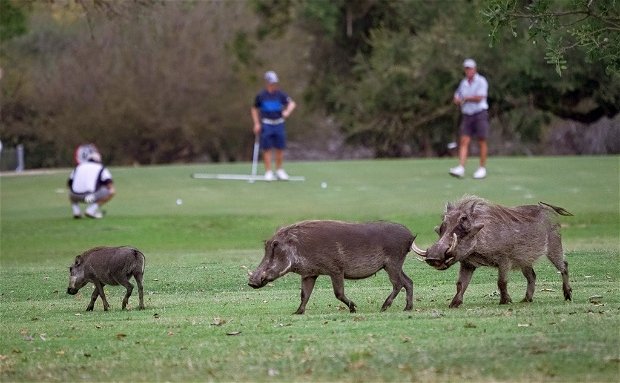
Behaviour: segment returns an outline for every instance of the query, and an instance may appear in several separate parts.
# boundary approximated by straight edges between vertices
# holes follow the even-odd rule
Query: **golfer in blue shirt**
[[[263,152],[263,160],[265,168],[265,180],[272,181],[277,179],[282,180],[287,180],[290,178],[283,168],[283,158],[286,145],[285,119],[288,118],[296,106],[296,103],[284,92],[279,89],[278,82],[278,75],[273,71],[267,71],[264,76],[266,87],[258,93],[251,109],[251,114],[253,121],[253,130],[255,135],[260,135],[260,146]],[[275,151],[275,166],[276,168],[275,175],[272,169],[272,155]]]

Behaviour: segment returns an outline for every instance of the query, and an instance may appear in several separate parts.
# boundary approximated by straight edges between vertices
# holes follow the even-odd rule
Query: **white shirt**
[[[72,191],[75,193],[92,193],[96,191],[99,184],[112,179],[111,173],[99,163],[89,161],[80,164],[72,171],[70,178],[72,181]]]
[[[484,96],[479,102],[468,101],[461,104],[461,112],[467,115],[471,115],[488,109],[487,97],[488,93],[488,83],[485,77],[477,73],[475,73],[472,79],[471,84],[466,77],[461,81],[455,93],[456,97],[462,98],[474,96]]]

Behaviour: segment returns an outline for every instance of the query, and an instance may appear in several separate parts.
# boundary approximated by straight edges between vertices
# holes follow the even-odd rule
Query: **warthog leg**
[[[572,300],[572,288],[571,288],[569,283],[568,268],[568,262],[564,260],[564,269],[561,273],[563,282],[563,291],[565,299],[566,300]]]
[[[101,298],[103,303],[104,311],[108,311],[109,307],[109,305],[104,292],[104,284],[98,281],[94,282],[96,290],[98,290],[98,293]],[[94,305],[94,300],[90,303]]]
[[[122,310],[125,310],[128,303],[129,297],[130,297],[133,290],[133,285],[127,280],[123,280],[125,281],[120,281],[120,284],[126,288],[126,293],[123,299],[122,304]]]
[[[93,311],[95,302],[98,296],[99,296],[99,292],[98,288],[95,288],[92,293],[91,295],[91,299],[88,306],[87,307],[86,311]]]
[[[449,306],[451,308],[458,308],[462,304],[463,300],[463,295],[467,288],[471,280],[473,273],[476,268],[472,265],[465,262],[461,262],[460,267],[458,280],[456,284],[457,288],[457,292]]]
[[[527,286],[525,298],[521,302],[532,302],[535,289],[536,274],[533,268],[530,266],[522,268],[522,272],[527,281]]]
[[[565,300],[572,300],[572,289],[569,283],[568,262],[564,258],[560,235],[556,234],[550,236],[549,241],[549,248],[547,256],[548,258],[561,274],[562,275],[563,289]]]
[[[134,277],[137,283],[139,295],[139,309],[142,310],[146,307],[144,305],[143,294],[143,285],[142,283],[143,279],[143,275],[142,273],[138,273],[134,275]]]
[[[413,283],[409,277],[402,271],[402,264],[398,267],[394,267],[386,270],[393,286],[393,289],[382,306],[380,311],[384,311],[391,306],[392,302],[402,289],[404,287],[406,291],[407,299],[405,309],[407,311],[412,309],[413,287]]]
[[[507,304],[513,302],[508,292],[507,287],[508,267],[505,265],[500,265],[498,269],[498,279],[497,283],[500,294],[500,304]]]
[[[344,272],[336,275],[330,275],[332,281],[333,289],[335,296],[348,307],[351,313],[356,313],[356,306],[353,301],[349,300],[344,293]]]
[[[307,277],[302,277],[301,290],[301,303],[297,311],[293,314],[304,314],[306,305],[309,299],[314,287],[316,280],[318,276],[311,276]]]

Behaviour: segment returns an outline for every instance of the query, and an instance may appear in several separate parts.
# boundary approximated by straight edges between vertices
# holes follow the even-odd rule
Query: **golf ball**
[[[327,188],[327,184],[326,182],[322,182],[320,186],[324,189]]]
[[[182,199],[177,199],[176,202],[177,205],[182,205],[183,202]]]

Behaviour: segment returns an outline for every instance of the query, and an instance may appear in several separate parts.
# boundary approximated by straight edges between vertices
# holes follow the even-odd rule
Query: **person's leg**
[[[460,165],[464,167],[468,156],[468,150],[471,139],[471,137],[467,135],[462,135],[460,140],[459,151],[459,161]]]
[[[70,189],[69,194],[69,200],[71,204],[72,212],[74,218],[81,218],[82,216],[81,209],[79,203],[79,202],[83,202],[83,195],[79,195],[75,193],[73,193]]]
[[[103,213],[99,210],[101,206],[113,198],[115,194],[115,190],[114,186],[111,182],[110,184],[100,187],[96,192],[85,197],[84,202],[89,203],[85,211],[86,216],[90,218],[94,218],[98,219],[103,217]],[[94,198],[91,202],[90,197]]]
[[[284,156],[284,151],[286,147],[286,135],[284,123],[282,123],[273,127],[274,137],[274,141],[276,169],[282,169]]]
[[[96,201],[100,206],[108,202],[113,198],[115,194],[115,190],[114,186],[110,184],[109,186],[101,188],[103,189],[101,190],[96,193],[102,195]]]
[[[488,111],[482,111],[476,115],[476,127],[478,140],[479,144],[480,154],[480,167],[485,168],[486,166],[488,149],[487,142],[487,138],[489,133],[490,127],[489,119],[488,115]]]
[[[275,153],[276,175],[279,180],[288,180],[289,176],[283,168],[284,151],[286,147],[286,136],[284,124],[283,123],[274,127],[274,141]]]
[[[486,167],[487,155],[487,143],[486,139],[481,138],[480,140],[479,138],[480,156],[480,167]]]
[[[266,172],[271,170],[272,154],[273,149],[266,149],[264,150],[263,151],[263,160]]]
[[[284,151],[281,149],[275,149],[275,161],[276,169],[282,169],[284,155]]]
[[[274,149],[273,134],[273,130],[271,125],[263,124],[262,126],[260,140],[260,146],[263,150],[263,160],[266,174],[272,171],[273,147]]]

